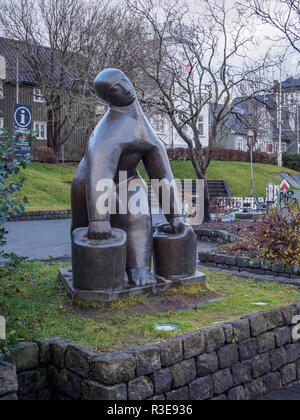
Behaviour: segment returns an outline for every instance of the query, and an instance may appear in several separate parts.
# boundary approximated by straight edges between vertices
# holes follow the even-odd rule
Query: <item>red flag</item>
[[[194,79],[193,63],[192,65],[193,61],[193,60],[195,56],[193,55],[189,60],[187,66],[186,65],[186,70],[189,75],[192,79],[193,81]]]

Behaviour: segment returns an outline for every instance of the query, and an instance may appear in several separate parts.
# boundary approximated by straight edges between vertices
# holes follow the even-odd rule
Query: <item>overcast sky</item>
[[[252,26],[255,36],[261,48],[266,51],[276,45],[279,51],[286,51],[286,46],[280,44],[282,43],[274,42],[274,40],[278,37],[279,33],[272,25],[266,23],[262,23],[259,19],[256,19]],[[283,64],[282,69],[282,77],[289,76],[293,74],[296,68],[300,58],[298,53],[290,49]],[[201,6],[201,0],[187,0],[190,5],[198,11]],[[244,2],[247,6],[249,0],[239,0],[240,3]],[[226,0],[230,3],[234,4],[236,0]],[[279,74],[274,76],[279,79]],[[298,71],[300,72],[300,68]]]
[[[275,39],[278,34],[272,26],[268,24],[263,24],[257,19],[251,26],[255,36],[257,43],[257,47],[248,52],[252,59],[258,54],[269,50],[276,45],[278,48],[278,50],[282,50],[283,46],[278,43],[274,43],[274,41],[265,39],[268,37]],[[282,78],[293,75],[299,61],[299,55],[291,51],[287,56],[285,61],[282,67]],[[182,2],[186,2],[189,6],[192,12],[200,13],[201,15],[201,10],[203,10],[203,0],[178,0],[178,3]],[[124,2],[125,4],[125,0],[110,0],[110,4],[118,4]],[[235,4],[236,0],[226,0],[228,5],[231,7]],[[278,74],[274,74],[274,78],[279,79],[280,77],[279,72]],[[248,3],[248,0],[239,0],[240,4],[242,2]],[[163,6],[164,0],[160,0],[160,4]],[[1,33],[1,27],[0,29],[0,35]],[[300,67],[298,71],[300,73]],[[188,24],[188,20],[186,23]],[[230,26],[230,20],[229,23]]]
[[[253,23],[251,26],[257,45],[253,50],[249,50],[249,55],[253,58],[259,54],[267,51],[273,48],[275,52],[280,53],[286,50],[286,46],[274,41],[278,36],[278,31],[270,25],[262,22],[257,18],[253,19]],[[287,55],[282,67],[282,79],[292,75],[293,75],[299,61],[299,55],[291,49]],[[203,0],[178,0],[178,2],[182,1],[188,4],[190,9],[195,12],[201,14],[201,9],[203,9]],[[226,0],[229,8],[235,5],[236,0]],[[280,79],[280,73],[278,70],[278,73],[274,72],[274,79]],[[248,0],[239,0],[239,3],[245,2],[246,6],[249,3]],[[162,5],[165,0],[161,0]],[[298,71],[300,73],[300,67]],[[230,19],[229,24],[230,26]]]

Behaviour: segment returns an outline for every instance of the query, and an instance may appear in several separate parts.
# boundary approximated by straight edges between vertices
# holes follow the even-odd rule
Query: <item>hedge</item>
[[[294,153],[284,153],[283,156],[283,166],[290,169],[300,172],[300,154]]]
[[[41,163],[53,163],[55,160],[55,154],[53,149],[48,147],[39,147],[35,149],[34,150],[34,158],[40,162]]]
[[[238,150],[230,149],[217,148],[213,150],[212,155],[213,160],[227,161],[250,162],[250,152],[246,152]],[[168,154],[170,161],[183,161],[190,160],[190,154],[188,149],[184,148],[176,148],[174,149],[167,149]],[[253,163],[261,163],[268,164],[272,162],[272,156],[266,153],[259,151],[255,151],[253,154]],[[205,155],[207,152],[207,147],[204,150]]]

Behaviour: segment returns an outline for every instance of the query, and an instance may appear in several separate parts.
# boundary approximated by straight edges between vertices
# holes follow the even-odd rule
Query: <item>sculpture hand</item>
[[[177,234],[181,232],[184,226],[184,222],[182,217],[176,217],[170,220],[170,224],[172,231],[172,233]]]
[[[180,217],[175,217],[168,222],[170,223],[164,223],[158,226],[158,230],[163,233],[168,234],[178,234],[184,230],[186,226],[182,218]]]
[[[106,240],[111,238],[111,226],[110,222],[106,221],[97,221],[95,222],[91,222],[89,226],[88,237],[89,239],[100,240]]]

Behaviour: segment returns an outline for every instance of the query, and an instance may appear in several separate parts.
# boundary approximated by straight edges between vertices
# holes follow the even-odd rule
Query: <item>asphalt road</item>
[[[5,248],[5,252],[13,252],[19,256],[26,257],[31,260],[46,260],[53,259],[70,258],[71,254],[70,229],[70,220],[45,220],[41,221],[11,222],[6,224],[6,228],[9,232],[7,236],[7,244]],[[203,243],[199,242],[198,247],[199,251],[206,252],[215,247],[217,244]],[[155,224],[165,220],[156,216],[154,222]]]

